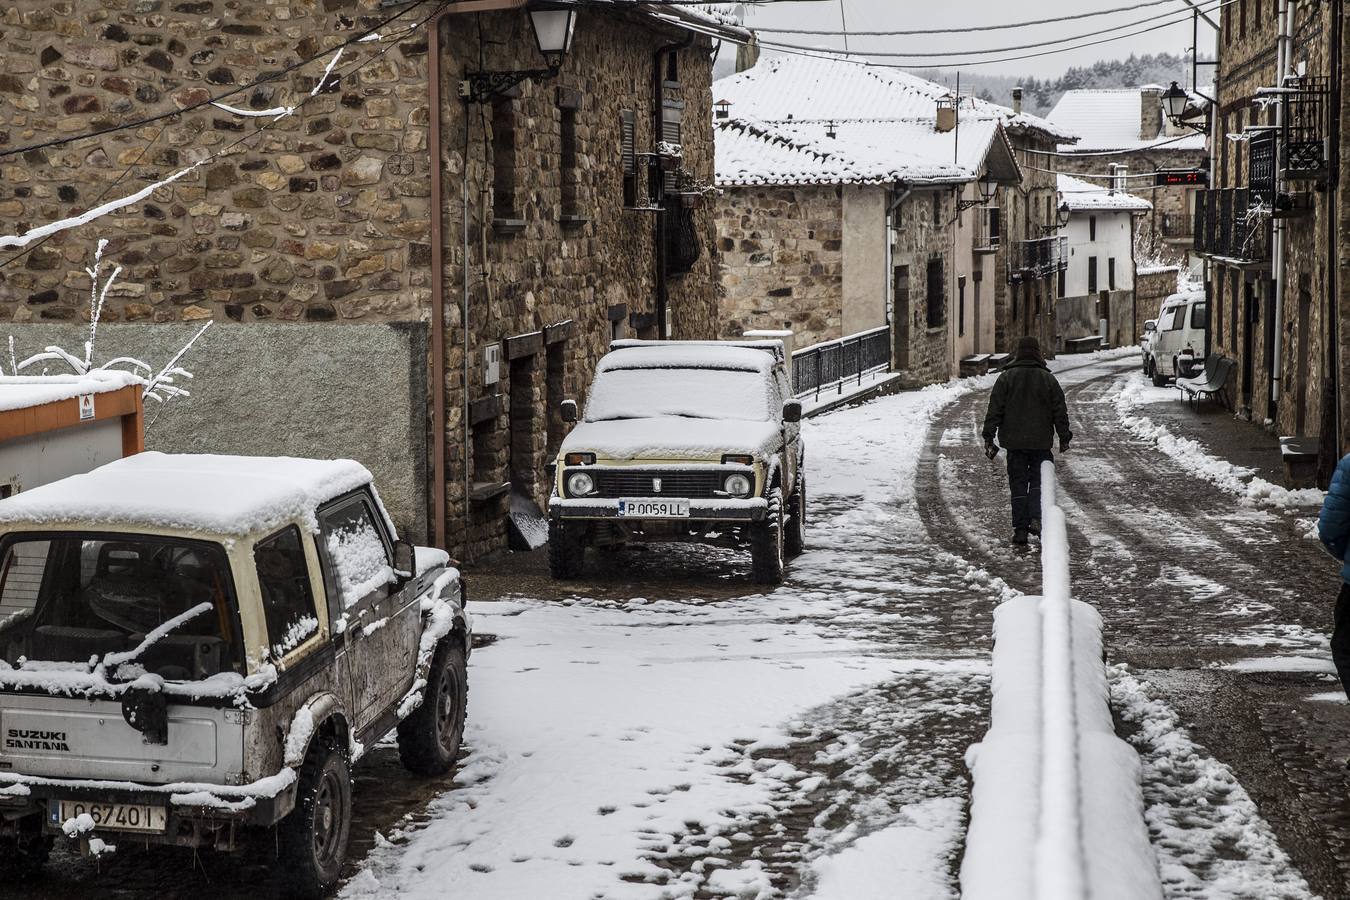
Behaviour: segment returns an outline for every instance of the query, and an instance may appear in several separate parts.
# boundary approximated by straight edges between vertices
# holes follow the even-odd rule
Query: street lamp
[[[984,203],[988,203],[994,198],[998,184],[995,178],[987,169],[985,173],[979,180],[979,190]]]
[[[547,67],[531,69],[490,72],[471,72],[459,83],[459,96],[469,103],[484,103],[529,79],[543,80],[554,77],[559,73],[564,58],[571,48],[576,18],[575,8],[570,4],[535,2],[527,6],[527,12],[538,50],[543,57]]]
[[[1068,225],[1071,217],[1071,210],[1067,201],[1062,201],[1057,208],[1057,214],[1056,219],[1058,227],[1061,229]]]
[[[1179,125],[1189,100],[1189,94],[1179,86],[1178,82],[1172,81],[1169,88],[1162,94],[1161,99],[1165,113],[1172,122]]]

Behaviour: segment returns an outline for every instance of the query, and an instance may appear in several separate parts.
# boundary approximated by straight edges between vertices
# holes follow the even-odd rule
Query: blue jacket
[[[1341,573],[1343,580],[1350,584],[1350,561],[1346,561],[1347,547],[1350,543],[1350,454],[1339,462],[1332,480],[1319,519],[1319,537],[1332,555],[1343,562]]]

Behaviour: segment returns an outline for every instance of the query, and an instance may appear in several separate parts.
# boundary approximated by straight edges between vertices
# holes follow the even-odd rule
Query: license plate
[[[619,517],[652,518],[688,518],[690,514],[690,502],[686,499],[620,499],[618,507]]]
[[[53,824],[59,826],[86,813],[93,819],[97,830],[163,833],[167,828],[166,807],[140,804],[112,804],[82,801],[59,801],[57,815],[53,816]]]

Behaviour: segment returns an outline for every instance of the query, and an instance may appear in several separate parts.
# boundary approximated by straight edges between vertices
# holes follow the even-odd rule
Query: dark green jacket
[[[983,437],[987,442],[997,437],[999,446],[1011,450],[1050,450],[1057,431],[1062,445],[1071,439],[1064,394],[1055,377],[1043,363],[1036,360],[1022,359],[1010,363],[998,378],[992,391],[983,429]]]

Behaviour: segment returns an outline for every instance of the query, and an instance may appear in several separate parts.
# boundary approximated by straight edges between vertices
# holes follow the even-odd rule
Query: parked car
[[[1158,330],[1151,342],[1152,368],[1150,374],[1154,386],[1164,386],[1170,380],[1180,377],[1191,377],[1203,367],[1208,321],[1206,297],[1203,291],[1175,293],[1164,300],[1158,319]]]
[[[458,573],[444,552],[400,541],[363,466],[352,461],[141,453],[0,501],[0,836],[8,863],[41,866],[56,840],[72,839],[96,855],[124,845],[162,844],[234,850],[247,829],[272,829],[288,896],[320,896],[334,889],[346,854],[352,807],[351,767],[365,749],[395,730],[402,762],[415,772],[434,776],[451,768],[459,750],[465,716],[470,628]]]
[[[1157,319],[1149,319],[1144,322],[1144,331],[1140,341],[1143,373],[1147,376],[1152,376],[1152,365],[1151,348],[1157,332]]]
[[[802,552],[806,517],[806,483],[800,427],[801,403],[792,397],[782,342],[764,341],[738,344],[717,342],[620,342],[599,362],[583,418],[563,442],[557,459],[555,491],[549,505],[551,570],[556,579],[571,579],[582,574],[587,547],[610,547],[636,541],[694,541],[749,549],[756,582],[781,583],[785,559]],[[577,420],[576,402],[564,401],[563,419]]]

